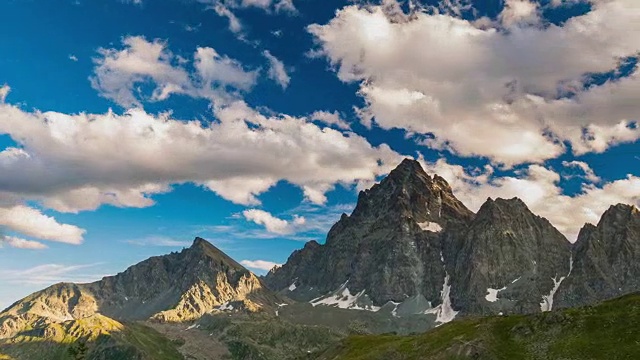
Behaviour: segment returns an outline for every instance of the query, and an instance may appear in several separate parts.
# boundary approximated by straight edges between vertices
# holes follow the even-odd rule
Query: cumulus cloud
[[[268,232],[279,234],[289,234],[293,232],[295,228],[304,224],[305,224],[305,218],[297,215],[293,216],[292,220],[289,221],[278,218],[266,211],[258,209],[250,209],[243,211],[242,215],[248,220],[260,225],[263,225]]]
[[[319,45],[314,54],[327,58],[342,81],[360,83],[359,94],[367,103],[359,112],[362,122],[369,126],[376,124],[384,129],[401,128],[411,133],[420,133],[424,145],[437,149],[444,149],[463,156],[484,156],[497,163],[509,165],[530,162],[542,162],[566,152],[565,143],[569,143],[576,154],[605,151],[609,146],[640,139],[640,127],[633,126],[640,108],[636,100],[640,94],[640,75],[637,68],[627,77],[595,86],[585,86],[585,74],[604,73],[616,69],[623,58],[639,55],[640,47],[635,34],[640,32],[640,10],[634,0],[593,1],[591,12],[570,19],[562,25],[530,26],[537,13],[531,2],[511,0],[503,12],[502,21],[511,24],[507,31],[490,26],[486,27],[448,15],[417,12],[407,15],[389,12],[384,6],[346,6],[327,24],[307,27]],[[572,90],[572,97],[564,96],[568,87]]]
[[[334,125],[341,129],[347,130],[351,128],[348,123],[344,120],[343,120],[338,112],[316,111],[310,115],[311,120],[316,120],[328,125]]]
[[[248,72],[244,70],[242,64],[235,60],[231,59],[226,56],[221,56],[212,48],[198,48],[194,57],[195,58],[194,65],[202,82],[206,88],[218,86],[229,86],[245,90],[251,89],[255,83],[258,73],[257,71]]]
[[[573,160],[575,161],[562,161],[562,165],[568,168],[575,168],[580,170],[584,174],[580,175],[584,179],[593,183],[597,183],[601,181],[600,177],[596,175],[594,171],[586,162]]]
[[[6,97],[10,91],[10,87],[8,85],[4,85],[0,87],[0,103],[4,103],[6,99]]]
[[[262,53],[268,61],[269,65],[268,76],[277,83],[284,89],[286,89],[290,82],[290,77],[286,71],[284,63],[280,60],[274,56],[267,50]]]
[[[39,250],[48,248],[47,246],[39,242],[35,241],[28,240],[16,237],[10,236],[0,236],[0,245],[5,244],[11,247],[23,249],[28,249]]]
[[[539,7],[538,3],[527,0],[506,0],[504,9],[499,16],[500,21],[507,27],[533,25],[540,23],[539,11]]]
[[[277,266],[281,266],[281,264],[269,261],[263,260],[243,260],[239,263],[246,267],[251,269],[255,269],[264,271],[268,271]]]
[[[236,203],[245,204],[259,204],[257,196],[282,180],[302,188],[309,201],[321,203],[327,199],[322,195],[336,184],[349,185],[385,174],[396,165],[401,157],[386,145],[374,147],[364,137],[316,125],[307,119],[280,115],[264,116],[240,100],[214,110],[218,121],[205,124],[198,121],[182,121],[171,119],[168,114],[152,115],[140,109],[133,109],[120,115],[114,113],[70,115],[56,112],[28,112],[9,104],[0,104],[0,134],[8,134],[20,147],[0,151],[0,189],[18,199],[39,201],[46,207],[65,212],[75,212],[95,209],[103,204],[124,207],[145,207],[154,204],[151,195],[171,191],[171,184],[190,182],[201,185]]]
[[[427,172],[439,174],[449,182],[456,196],[472,210],[477,211],[487,198],[507,198],[520,197],[535,214],[545,217],[567,237],[570,241],[574,242],[580,229],[584,223],[597,223],[602,214],[609,206],[620,203],[640,205],[640,177],[629,175],[625,178],[600,184],[584,184],[580,193],[574,196],[565,195],[559,184],[561,177],[557,172],[539,165],[531,165],[511,176],[495,176],[492,168],[478,169],[471,173],[459,165],[452,165],[443,159],[433,163],[421,161]]]
[[[72,225],[58,223],[55,219],[40,212],[39,210],[22,205],[17,205],[10,207],[0,207],[0,226],[25,235],[29,237],[72,244],[79,244],[83,241],[83,237],[85,230]]]
[[[165,100],[173,94],[183,94],[215,100],[226,99],[233,90],[250,90],[256,82],[258,71],[246,71],[239,62],[217,53],[212,47],[201,47],[196,49],[193,62],[196,72],[191,75],[184,67],[185,59],[174,55],[167,47],[166,42],[156,39],[151,42],[140,36],[129,36],[122,39],[124,49],[99,49],[99,56],[94,59],[95,64],[94,75],[91,79],[92,86],[104,97],[113,101],[125,108],[142,107],[141,99],[153,101]],[[155,85],[150,95],[140,93],[137,86],[144,83]]]
[[[296,14],[297,10],[294,5],[292,0],[197,0],[197,1],[206,5],[208,9],[214,10],[218,16],[225,17],[229,22],[229,30],[236,35],[242,40],[244,40],[244,35],[243,33],[244,27],[241,20],[236,16],[235,12],[240,9],[255,8],[264,10],[268,14],[277,13]]]
[[[268,13],[278,12],[295,13],[296,9],[293,3],[293,0],[197,0],[201,3],[207,4],[212,6],[221,5],[231,9],[237,9],[256,8],[261,9]]]
[[[221,3],[216,3],[211,7],[219,16],[227,18],[229,23],[228,27],[231,32],[235,34],[242,34],[243,26],[241,22],[233,12],[226,6]]]

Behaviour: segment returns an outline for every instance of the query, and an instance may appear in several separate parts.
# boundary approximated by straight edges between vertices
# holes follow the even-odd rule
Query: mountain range
[[[475,214],[456,198],[447,182],[437,175],[429,177],[417,161],[406,159],[378,184],[359,194],[357,206],[351,215],[344,214],[329,232],[325,244],[311,242],[292,254],[283,266],[272,270],[264,279],[267,286],[297,300],[359,308],[366,304],[372,309],[393,305],[398,314],[433,313],[439,322],[447,322],[455,316],[530,313],[551,310],[555,307],[580,306],[640,290],[640,211],[634,206],[620,204],[609,207],[597,225],[585,224],[575,244],[570,243],[548,220],[532,213],[521,199],[488,199]]]
[[[575,243],[571,243],[546,219],[533,214],[521,199],[488,199],[475,214],[458,200],[446,180],[437,175],[429,176],[417,161],[406,159],[377,185],[359,193],[357,204],[351,215],[344,214],[330,230],[323,245],[313,240],[292,253],[284,265],[274,268],[265,277],[258,277],[204,239],[196,238],[192,246],[179,252],[150,258],[120,273],[89,284],[60,283],[28,296],[0,312],[0,359],[26,359],[53,351],[51,347],[36,346],[36,351],[24,350],[28,344],[91,342],[92,358],[130,358],[143,359],[192,357],[206,359],[208,355],[196,356],[185,350],[192,336],[181,335],[186,322],[191,329],[203,327],[229,348],[225,355],[240,359],[259,358],[272,350],[274,358],[282,358],[300,343],[315,351],[326,344],[313,340],[319,330],[332,341],[351,332],[375,333],[399,329],[425,330],[461,318],[536,313],[595,304],[622,295],[640,291],[640,211],[633,205],[614,204],[605,212],[597,225],[585,224]],[[250,335],[244,329],[264,324],[263,330],[283,321],[282,331],[297,329],[287,346]],[[167,357],[160,357],[139,338],[141,333],[148,339],[165,339]],[[235,322],[231,331],[226,319],[221,332],[220,319],[230,316]],[[58,349],[59,357],[42,357],[66,359],[64,351]],[[316,333],[302,342],[299,336]],[[181,340],[174,344],[176,332]]]

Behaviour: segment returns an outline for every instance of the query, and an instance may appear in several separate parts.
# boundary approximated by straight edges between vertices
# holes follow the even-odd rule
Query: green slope
[[[338,342],[345,335],[335,330],[324,326],[315,326],[295,324],[288,322],[276,317],[258,315],[240,316],[232,318],[224,315],[206,315],[199,322],[202,330],[212,334],[228,346],[231,360],[283,360],[306,359],[308,353],[320,351]]]
[[[386,335],[352,336],[344,340],[337,346],[319,355],[318,360],[348,360],[377,359],[384,360],[437,359],[503,359],[507,360],[530,359],[578,360],[591,359],[640,359],[640,294],[634,294],[605,302],[596,306],[565,310],[526,316],[505,316],[459,320],[420,335],[404,336]]]
[[[177,349],[175,344],[156,331],[144,325],[135,323],[121,324],[116,321],[100,315],[88,318],[60,323],[46,324],[42,326],[23,331],[15,338],[0,340],[0,360],[32,360],[36,359],[59,360],[72,360],[76,359],[97,360],[180,360],[184,358]],[[74,355],[83,346],[87,348],[84,356]]]

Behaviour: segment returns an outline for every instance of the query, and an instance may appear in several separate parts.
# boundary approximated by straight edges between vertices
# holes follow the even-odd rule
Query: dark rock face
[[[443,178],[428,176],[417,162],[406,159],[380,183],[360,193],[357,205],[351,216],[344,215],[329,231],[325,245],[313,245],[293,254],[284,266],[266,276],[265,281],[272,289],[283,290],[294,283],[296,290],[288,294],[293,297],[305,292],[307,300],[317,294],[325,294],[338,288],[348,280],[348,288],[353,295],[363,290],[375,304],[383,304],[389,301],[400,302],[412,296],[421,294],[434,305],[440,304],[440,296],[445,276],[445,268],[442,259],[442,230],[466,225],[474,214],[455,198],[450,187]]]
[[[198,316],[219,303],[223,303],[239,296],[244,297],[255,290],[259,292],[261,285],[256,276],[204,239],[196,238],[191,247],[180,252],[150,258],[129,268],[118,275],[107,277],[89,286],[92,293],[98,295],[101,313],[117,319],[145,319],[159,314],[158,320],[181,320]],[[175,313],[169,314],[163,312],[176,306],[180,307]]]
[[[450,299],[453,310],[465,314],[483,315],[503,313],[532,313],[562,307],[586,304],[640,290],[640,215],[636,207],[619,205],[606,212],[597,227],[589,225],[584,228],[577,243],[573,245],[545,219],[533,214],[520,199],[489,199],[475,215],[455,197],[450,187],[442,177],[427,175],[417,161],[405,160],[378,184],[360,193],[356,208],[350,216],[345,215],[331,228],[324,246],[314,242],[293,253],[285,265],[269,273],[264,282],[273,290],[282,291],[293,298],[306,301],[348,287],[350,295],[364,293],[376,306],[407,301],[407,307],[418,308],[417,304],[431,304],[434,308]]]
[[[632,292],[640,290],[640,211],[634,206],[619,204],[609,208],[603,215],[597,226],[588,224],[583,227],[573,248],[573,267],[571,276],[564,281],[560,287],[556,296],[557,307],[570,307],[590,304]]]
[[[294,251],[289,257],[287,261],[287,266],[283,268],[274,268],[262,279],[269,284],[269,288],[282,290],[296,287],[296,283],[300,277],[305,278],[310,278],[313,274],[310,272],[314,270],[314,265],[317,261],[320,247],[322,246],[315,241],[311,241],[306,243],[302,249]],[[291,291],[287,291],[287,295],[294,300],[300,300],[304,301],[322,295],[321,293],[312,289],[306,289],[306,292],[301,289],[296,292]]]
[[[570,242],[545,219],[534,215],[520,199],[507,199],[488,200],[481,208],[463,236],[464,241],[457,258],[454,285],[452,292],[454,306],[474,314],[519,313],[529,313],[540,311],[543,298],[551,293],[556,283],[569,274],[571,253]]]

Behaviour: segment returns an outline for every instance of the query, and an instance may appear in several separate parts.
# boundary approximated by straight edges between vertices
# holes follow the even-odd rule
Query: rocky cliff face
[[[640,210],[634,206],[619,204],[609,208],[603,215],[597,226],[588,224],[583,227],[573,248],[573,267],[571,275],[561,285],[556,296],[556,302],[559,307],[569,307],[589,304],[640,290]]]
[[[489,199],[475,215],[458,200],[445,180],[438,176],[427,176],[417,161],[405,160],[378,184],[360,193],[356,208],[349,217],[345,213],[330,231],[324,246],[313,242],[291,255],[286,264],[268,274],[264,280],[270,288],[315,305],[325,305],[376,311],[391,306],[394,314],[434,313],[441,322],[452,319],[457,313],[480,315],[549,311],[558,306],[590,303],[640,289],[640,231],[638,209],[628,206],[615,206],[606,213],[598,227],[587,226],[574,246],[545,219],[533,214],[520,199]]]
[[[128,321],[149,319],[159,321],[178,322],[196,319],[208,312],[219,310],[238,310],[255,311],[274,308],[277,302],[282,302],[278,296],[266,290],[256,276],[205,240],[197,238],[191,247],[180,252],[163,256],[153,257],[131,267],[122,273],[88,284],[57,284],[33,294],[14,304],[0,315],[0,338],[11,337],[24,328],[85,318],[99,314],[115,319]]]
[[[406,159],[381,182],[359,194],[357,207],[350,216],[343,214],[341,218],[330,230],[325,245],[312,244],[293,254],[284,266],[267,275],[265,280],[273,289],[284,290],[291,297],[306,300],[340,290],[324,302],[339,302],[341,298],[347,297],[354,301],[344,305],[357,307],[371,302],[377,306],[390,302],[401,302],[417,296],[434,306],[441,303],[441,294],[446,275],[443,254],[442,233],[448,229],[464,226],[473,219],[473,213],[457,200],[445,180],[437,176],[431,177],[424,172],[418,162]]]
[[[487,200],[462,236],[463,244],[457,256],[452,296],[454,305],[468,313],[477,314],[516,313],[528,313],[552,309],[552,302],[547,298],[553,295],[558,285],[570,272],[571,260],[570,242],[545,219],[534,215],[520,199],[507,199]]]

